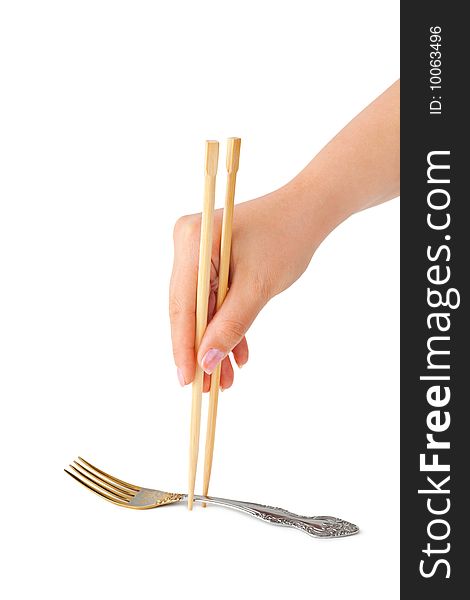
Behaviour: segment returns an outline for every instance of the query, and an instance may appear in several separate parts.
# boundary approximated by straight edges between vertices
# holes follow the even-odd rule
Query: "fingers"
[[[216,293],[212,291],[211,291],[209,295],[208,310],[208,320],[209,322],[212,318],[215,311],[216,305]]]
[[[232,365],[229,357],[226,357],[222,362],[220,378],[220,388],[222,391],[232,386],[234,378],[234,373]],[[211,383],[211,376],[204,372],[203,388],[203,392],[207,393],[210,391]]]
[[[229,356],[226,356],[222,362],[220,378],[220,389],[225,390],[229,388],[233,385],[234,377],[234,370]],[[233,349],[233,355],[238,367],[240,368],[248,361],[248,346],[245,336],[240,343]],[[204,372],[204,380],[203,391],[207,393],[210,389],[211,383],[211,376]]]
[[[200,346],[197,359],[204,371],[209,374],[213,372],[218,363],[226,357],[230,351],[234,350],[237,363],[244,364],[248,358],[248,348],[244,337],[246,332],[266,301],[262,294],[257,294],[253,286],[245,282],[245,278],[238,278],[233,281],[223,304],[208,325]]]
[[[174,248],[175,248],[173,269],[170,284],[169,308],[174,361],[177,367],[178,378],[182,386],[193,381],[195,369],[194,343],[195,333],[195,312],[197,280],[197,267],[198,251],[197,247],[200,225],[196,217],[183,217],[176,223],[174,233]]]
[[[221,390],[228,389],[233,384],[234,376],[234,371],[229,357],[226,357],[222,362],[221,369],[220,382],[220,386]]]
[[[211,289],[209,299],[209,322],[198,353],[198,361],[206,373],[203,386],[205,393],[211,388],[209,375],[222,360],[220,385],[222,389],[226,389],[232,385],[234,376],[232,364],[227,356],[232,350],[235,361],[240,368],[248,361],[248,346],[244,334],[268,299],[252,277],[244,275],[235,276],[223,305],[214,316],[218,278],[214,262],[211,271]],[[175,254],[170,286],[170,298],[169,305],[173,351],[179,381],[182,386],[193,382],[196,364],[194,352],[195,322],[199,240],[200,234],[200,215],[189,215],[178,220],[174,233]]]
[[[235,346],[232,351],[236,364],[240,368],[247,363],[249,356],[249,351],[247,341],[245,335],[240,342],[240,343]]]
[[[203,375],[203,392],[205,393],[209,392],[211,383],[211,376],[205,373]]]

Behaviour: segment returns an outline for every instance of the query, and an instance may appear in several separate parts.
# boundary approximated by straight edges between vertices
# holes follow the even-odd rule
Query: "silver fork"
[[[91,491],[112,503],[126,508],[139,509],[152,509],[168,504],[172,504],[186,501],[187,495],[156,490],[130,484],[106,473],[82,458],[79,457],[64,469],[66,473]],[[273,524],[298,529],[313,537],[322,538],[332,538],[349,536],[358,533],[359,528],[352,523],[330,516],[321,516],[313,517],[301,516],[279,508],[252,503],[213,497],[208,497],[195,495],[193,501],[222,506],[243,512]]]

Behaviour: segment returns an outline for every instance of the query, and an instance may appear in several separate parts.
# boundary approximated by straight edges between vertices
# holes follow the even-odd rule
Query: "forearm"
[[[288,203],[303,216],[299,227],[307,230],[315,247],[338,224],[356,212],[392,199],[399,194],[399,81],[394,84],[350,122],[291,182],[273,194],[279,202]]]

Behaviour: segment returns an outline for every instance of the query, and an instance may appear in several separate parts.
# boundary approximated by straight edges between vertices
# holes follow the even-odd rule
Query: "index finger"
[[[195,320],[197,277],[199,223],[196,215],[187,217],[183,217],[177,221],[174,231],[174,261],[170,284],[169,310],[174,360],[178,370],[178,376],[181,386],[193,382],[196,364],[194,347],[195,331]]]

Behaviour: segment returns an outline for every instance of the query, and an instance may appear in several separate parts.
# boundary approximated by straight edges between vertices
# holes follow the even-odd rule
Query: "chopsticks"
[[[230,263],[234,202],[236,179],[239,163],[241,138],[228,138],[227,143],[226,164],[227,176],[225,201],[222,224],[220,248],[220,256],[218,276],[218,287],[216,303],[216,312],[220,308],[227,294]],[[211,383],[209,401],[205,453],[203,485],[203,495],[207,497],[212,467],[217,414],[221,367],[221,362],[211,375]]]
[[[208,302],[210,287],[210,279],[213,221],[215,198],[215,184],[218,160],[218,142],[206,141],[206,148],[204,198],[202,215],[196,303],[196,321],[195,350],[196,356],[207,325]],[[220,246],[219,280],[216,304],[217,311],[225,299],[228,287],[235,187],[238,168],[241,138],[228,138],[227,143],[227,154],[226,158],[227,180]],[[188,489],[188,509],[192,511],[199,447],[202,395],[204,374],[200,366],[196,362],[196,370],[192,388],[192,400]],[[203,495],[207,495],[212,465],[220,381],[221,364],[212,372],[211,379],[206,440],[203,488]]]
[[[213,220],[215,199],[215,187],[218,164],[219,143],[215,141],[207,141],[205,151],[205,178],[200,241],[196,304],[195,354],[197,355],[198,349],[207,325],[208,305],[210,286]],[[193,503],[199,446],[201,411],[204,372],[196,361],[195,375],[192,386],[192,403],[190,433],[190,446],[188,484],[188,509],[192,511]]]

